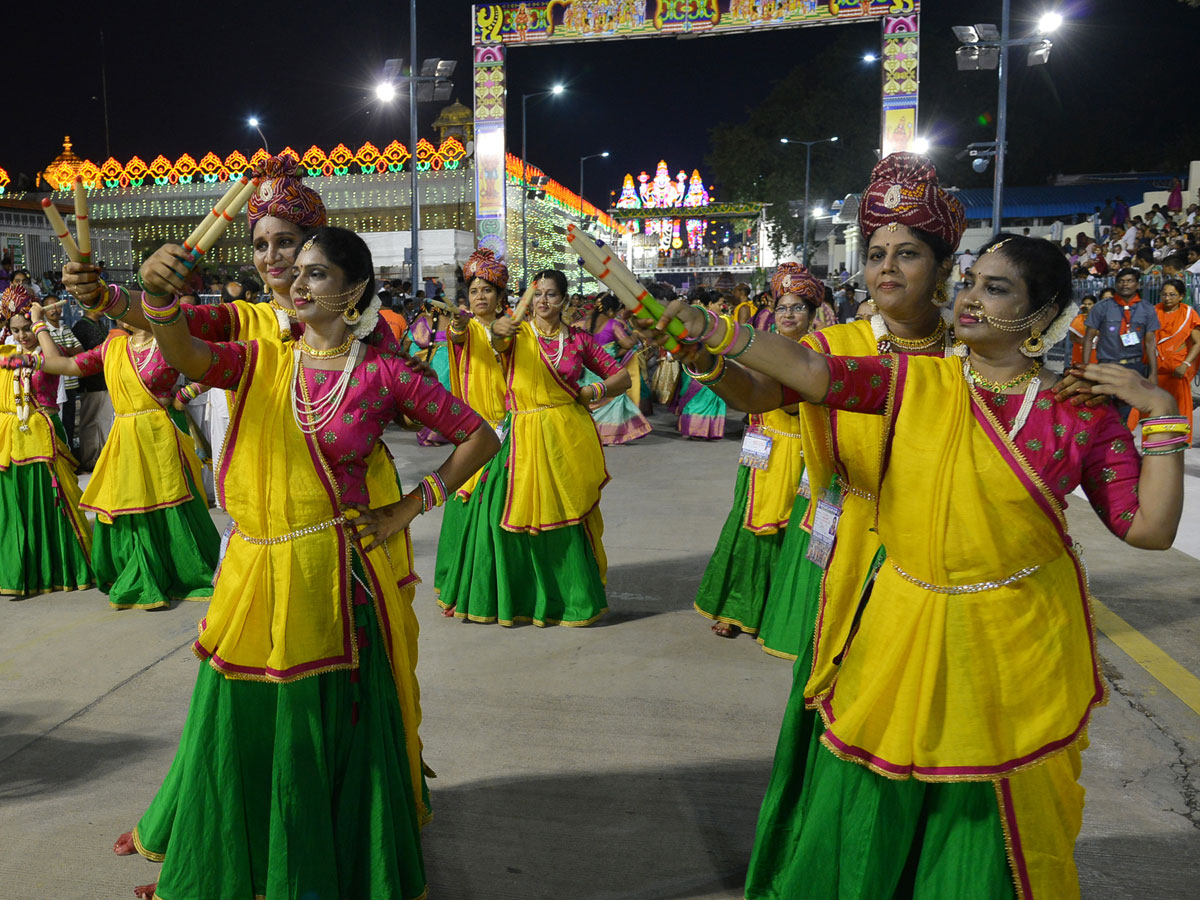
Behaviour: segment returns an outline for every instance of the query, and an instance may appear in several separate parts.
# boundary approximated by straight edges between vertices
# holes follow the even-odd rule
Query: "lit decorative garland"
[[[198,160],[186,153],[173,162],[161,154],[147,164],[137,155],[123,165],[113,157],[98,166],[90,160],[63,160],[48,167],[41,175],[52,189],[61,190],[69,189],[78,175],[90,189],[140,187],[147,184],[164,185],[202,183],[211,184],[236,179],[268,158],[266,151],[260,148],[249,160],[239,151],[234,151],[223,159],[210,151]],[[314,145],[302,155],[288,146],[281,153],[297,158],[310,177],[347,176],[354,165],[363,174],[404,171],[412,155],[404,144],[394,140],[381,150],[369,141],[354,151],[340,143],[328,153]],[[418,171],[454,170],[461,167],[466,157],[466,150],[460,138],[449,136],[438,148],[424,138],[417,143],[416,164]],[[9,184],[7,174],[0,170],[0,187]]]

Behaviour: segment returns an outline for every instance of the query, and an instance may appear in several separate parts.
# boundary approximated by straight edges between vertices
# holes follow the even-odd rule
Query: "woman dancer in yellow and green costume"
[[[485,248],[474,252],[463,267],[463,276],[467,286],[469,315],[455,316],[447,330],[450,357],[449,378],[451,391],[475,410],[498,434],[504,430],[506,385],[504,372],[498,355],[491,342],[491,327],[503,306],[509,278],[508,267]],[[478,485],[482,472],[476,472],[446,503],[438,544],[434,585],[436,593],[440,592],[461,549],[468,501]],[[453,612],[439,601],[445,615],[452,616]]]
[[[58,412],[58,376],[42,371],[38,343],[39,333],[49,327],[32,322],[33,295],[27,286],[19,284],[7,287],[0,296],[0,337],[11,334],[17,345],[0,342],[0,520],[5,524],[4,540],[0,542],[0,593],[12,600],[58,591],[90,588],[94,580],[90,565],[91,529],[79,507],[80,493],[76,472],[77,463],[68,448],[66,437]]]
[[[702,615],[713,620],[713,633],[730,639],[742,631],[755,635],[765,623],[767,602],[776,566],[785,544],[790,518],[804,516],[809,499],[801,490],[804,467],[797,407],[783,407],[763,413],[751,413],[734,491],[734,503],[703,576],[694,606]],[[796,342],[805,336],[825,286],[802,265],[795,262],[782,264],[772,276],[771,292],[776,304],[773,330]],[[692,361],[690,375],[719,393],[723,366],[703,350]],[[706,321],[715,324],[715,315],[706,311]]]
[[[1182,512],[1183,457],[1190,435],[1171,395],[1119,366],[1092,364],[1072,370],[1086,393],[1124,400],[1146,416],[1141,459],[1128,430],[1109,406],[1093,409],[1060,400],[1050,388],[1057,378],[1042,366],[1045,349],[1064,337],[1074,313],[1069,265],[1057,248],[1044,240],[1000,234],[969,270],[953,311],[962,356],[826,356],[767,335],[747,349],[747,336],[719,327],[709,341],[785,387],[784,398],[880,417],[883,429],[876,523],[888,556],[838,649],[839,666],[817,699],[823,725],[796,754],[787,750],[794,737],[782,736],[775,764],[798,783],[786,807],[765,808],[746,896],[942,900],[1071,900],[1080,896],[1073,855],[1084,807],[1079,772],[1091,710],[1105,701],[1085,572],[1065,519],[1066,496],[1080,485],[1107,528],[1134,547],[1169,549]],[[680,306],[669,310],[688,328],[703,325],[700,314]]]
[[[583,329],[566,325],[561,318],[568,283],[563,272],[548,270],[534,275],[533,320],[518,323],[514,317],[500,317],[492,324],[493,346],[502,353],[507,382],[509,426],[501,451],[486,468],[469,504],[461,548],[439,600],[459,618],[480,622],[588,625],[607,612],[604,584],[607,566],[602,544],[601,489],[609,479],[599,438],[586,404],[630,388],[629,374]],[[578,385],[585,366],[605,380],[581,389]]]
[[[174,409],[179,373],[164,361],[151,332],[116,328],[101,346],[73,357],[63,355],[44,328],[38,337],[46,371],[58,375],[90,376],[103,371],[115,412],[115,421],[79,506],[96,514],[92,561],[99,586],[115,609],[168,607],[173,599],[209,599],[221,541],[208,510],[207,499],[202,490],[201,469],[182,411]],[[41,308],[36,304],[31,314],[35,323],[42,321]]]
[[[143,265],[144,301],[165,359],[191,378],[234,393],[233,416],[217,484],[233,520],[212,601],[194,648],[202,663],[178,752],[162,789],[132,835],[139,852],[163,861],[155,897],[423,897],[426,889],[418,828],[429,812],[422,786],[416,691],[404,632],[407,608],[385,541],[442,500],[495,452],[500,442],[469,407],[395,356],[356,339],[352,326],[374,327],[374,278],[370,252],[360,237],[342,229],[319,228],[298,254],[292,300],[306,331],[291,345],[265,340],[211,344],[190,335],[172,293],[183,287],[173,268],[155,257]],[[445,464],[395,504],[368,509],[366,460],[388,423],[400,412],[441,431],[457,446]]]

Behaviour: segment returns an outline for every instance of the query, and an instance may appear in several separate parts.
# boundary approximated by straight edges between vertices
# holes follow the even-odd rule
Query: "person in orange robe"
[[[1200,316],[1194,308],[1183,303],[1186,287],[1180,279],[1164,281],[1160,302],[1157,307],[1162,325],[1158,342],[1158,384],[1176,399],[1181,415],[1186,416],[1191,424],[1193,415],[1192,382],[1197,373],[1197,359],[1200,355]]]
[[[1096,299],[1093,295],[1086,295],[1081,300],[1079,313],[1074,319],[1069,327],[1069,337],[1071,345],[1071,365],[1077,365],[1082,361],[1083,343],[1086,332],[1085,320],[1092,307],[1095,305]],[[1089,362],[1094,363],[1098,362],[1094,348]]]

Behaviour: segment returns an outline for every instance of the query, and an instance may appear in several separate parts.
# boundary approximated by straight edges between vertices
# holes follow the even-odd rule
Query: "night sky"
[[[100,164],[107,157],[100,91],[100,28],[104,30],[112,154],[123,162],[136,153],[148,162],[157,154],[252,152],[260,143],[244,120],[256,114],[273,149],[319,145],[408,142],[407,106],[382,109],[371,90],[385,58],[408,55],[407,2],[337,4],[309,2],[237,4],[179,19],[165,10],[206,8],[126,0],[116,5],[55,8],[52,19],[35,17],[34,4],[9,6],[3,33],[8,101],[0,147],[0,163],[14,180],[42,169],[60,151],[62,135],[70,133],[77,153]],[[774,83],[842,36],[855,48],[844,60],[847,76],[862,73],[861,53],[879,51],[880,25],[875,22],[685,40],[671,38],[519,48],[509,56],[509,148],[520,152],[519,94],[566,83],[567,95],[530,101],[529,160],[576,190],[580,155],[610,150],[612,157],[588,162],[587,195],[602,204],[627,171],[635,174],[665,158],[672,170],[699,168],[712,180],[705,164],[711,128],[735,121]],[[1037,142],[1037,152],[1011,170],[1010,184],[1040,183],[1051,173],[1097,170],[1161,169],[1200,154],[1193,86],[1200,11],[1173,0],[1066,0],[1058,9],[1068,16],[1048,66],[1027,70],[1018,55],[1010,93],[1011,141]],[[995,73],[955,73],[950,25],[999,20],[1000,0],[926,0],[922,14],[921,131],[935,139],[934,157],[948,160],[969,140],[988,140],[992,128],[976,121],[995,110]],[[469,2],[419,0],[419,55],[458,59],[455,98],[470,106]],[[878,79],[855,77],[843,100],[847,116],[878,116]],[[1014,0],[1014,35],[1022,34],[1049,4],[1043,0]],[[431,137],[436,104],[421,107],[422,136]],[[990,184],[990,174],[962,184],[965,188]]]

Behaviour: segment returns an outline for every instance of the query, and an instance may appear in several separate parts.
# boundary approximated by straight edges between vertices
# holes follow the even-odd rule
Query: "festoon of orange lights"
[[[236,150],[223,158],[210,151],[197,160],[187,152],[173,162],[161,154],[147,164],[137,155],[124,164],[111,157],[99,166],[90,160],[55,162],[41,176],[54,190],[68,190],[78,177],[90,189],[141,187],[147,184],[164,185],[236,181],[270,157],[261,147],[249,158]],[[407,146],[394,140],[381,150],[368,140],[354,152],[342,142],[328,152],[314,145],[301,155],[290,146],[281,153],[296,158],[311,177],[334,177],[348,175],[355,169],[362,174],[404,171],[412,156]],[[466,158],[466,150],[460,139],[450,136],[438,148],[424,138],[417,142],[416,171],[451,171],[459,169]],[[5,173],[0,183],[7,184]]]

